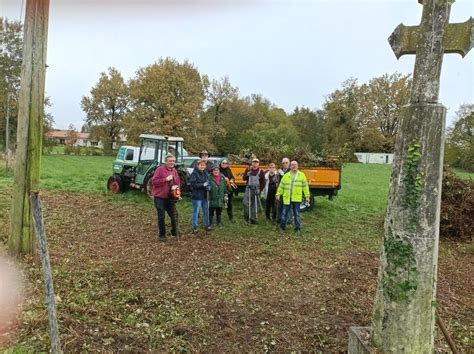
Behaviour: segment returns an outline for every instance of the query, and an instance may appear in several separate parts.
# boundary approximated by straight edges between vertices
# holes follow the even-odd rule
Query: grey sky
[[[141,67],[152,63],[160,57],[170,56],[179,60],[190,59],[202,73],[216,79],[227,75],[242,95],[260,93],[290,113],[295,106],[321,107],[327,94],[340,87],[342,82],[351,77],[359,78],[359,82],[366,82],[376,76],[391,72],[412,73],[415,57],[406,55],[397,61],[387,42],[388,36],[400,22],[409,25],[419,24],[422,7],[416,0],[377,0],[355,1],[326,0],[143,0],[139,1],[125,0],[51,0],[48,54],[47,92],[53,103],[52,111],[58,128],[66,128],[71,122],[78,128],[83,124],[84,114],[80,108],[80,100],[98,80],[99,73],[114,65],[128,79]],[[440,100],[448,109],[448,122],[461,103],[474,103],[474,50],[463,59],[455,54],[445,55],[443,67]],[[452,5],[451,22],[463,22],[474,15],[474,2],[470,0],[458,0]],[[20,19],[23,0],[0,0],[0,15],[15,19]]]

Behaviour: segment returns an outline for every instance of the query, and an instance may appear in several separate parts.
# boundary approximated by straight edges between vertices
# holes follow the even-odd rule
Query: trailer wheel
[[[312,210],[315,204],[315,200],[314,195],[315,194],[311,193],[309,199],[309,206],[304,204],[301,204],[300,207],[300,211],[302,212],[306,212]]]
[[[110,176],[107,183],[107,189],[113,193],[116,194],[123,192],[123,186],[121,178],[118,176]]]

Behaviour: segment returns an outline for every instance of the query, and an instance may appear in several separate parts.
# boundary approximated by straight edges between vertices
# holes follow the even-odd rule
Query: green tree
[[[410,77],[395,73],[387,74],[372,79],[366,84],[359,85],[356,79],[352,78],[344,82],[341,88],[328,95],[324,104],[324,113],[326,124],[327,141],[326,145],[329,151],[334,152],[346,145],[352,152],[356,150],[370,152],[393,152],[395,137],[398,127],[403,107],[408,101],[411,82]]]
[[[408,103],[411,83],[410,75],[403,75],[398,72],[393,74],[385,74],[379,77],[373,78],[368,84],[362,85],[361,92],[358,118],[361,122],[358,124],[364,129],[368,129],[370,132],[363,132],[361,140],[362,150],[371,151],[376,151],[393,152],[396,133],[399,125],[403,107]],[[380,143],[374,145],[373,141]],[[375,133],[378,131],[380,136]]]
[[[324,118],[324,112],[320,110],[316,111],[313,111],[308,108],[302,107],[296,107],[290,117],[291,122],[297,131],[299,144],[305,146],[309,147],[310,151],[314,153],[323,149],[326,142],[326,128]]]
[[[352,153],[359,146],[358,123],[357,117],[359,112],[360,96],[361,91],[356,79],[351,78],[342,83],[342,88],[335,91],[328,95],[323,106],[324,112],[324,117],[326,124],[326,136],[327,138],[326,147],[329,152],[335,154],[343,147],[348,147]]]
[[[7,111],[9,118],[10,147],[16,142],[16,131],[18,112],[18,96],[20,84],[23,44],[23,29],[21,23],[17,21],[10,21],[6,18],[0,16],[0,145],[5,145],[6,129],[7,121],[6,123]]]
[[[220,125],[225,128],[224,133],[215,143],[216,152],[221,155],[225,155],[238,153],[241,149],[241,137],[246,134],[247,130],[251,129],[255,124],[259,122],[259,117],[257,113],[247,101],[243,99],[239,99],[228,103],[226,110],[221,113],[221,121]]]
[[[219,81],[214,79],[205,85],[205,95],[208,107],[207,108],[212,110],[214,117],[214,122],[219,124],[219,117],[225,108],[225,105],[239,98],[239,91],[237,87],[233,87],[230,82],[229,78],[226,76]]]
[[[470,171],[474,171],[474,104],[462,104],[456,113],[456,118],[452,125],[447,131],[447,141],[445,151],[445,158],[446,162],[454,167],[461,168]]]
[[[52,130],[53,129],[54,119],[53,115],[46,109],[52,106],[51,100],[50,97],[46,96],[45,99],[45,105],[44,103],[45,109],[44,113],[43,130],[43,152],[47,152],[51,153],[54,145],[55,145],[53,141],[49,139],[48,138],[48,132]]]
[[[220,118],[222,114],[228,107],[231,102],[236,101],[239,97],[239,93],[238,88],[232,86],[228,77],[225,77],[220,80],[213,80],[209,82],[206,76],[203,79],[205,91],[206,104],[206,108],[201,117],[203,123],[205,127],[212,127],[210,134],[212,145],[207,148],[213,152],[217,152],[216,147],[219,140],[225,137],[226,133],[226,126],[222,123]]]
[[[130,81],[130,90],[132,102],[132,110],[126,119],[125,129],[128,141],[137,141],[140,133],[146,133],[181,136],[185,139],[187,149],[192,152],[196,152],[208,143],[209,138],[208,133],[204,128],[200,116],[203,108],[204,98],[204,81],[196,67],[187,61],[181,63],[171,58],[161,59],[156,63],[138,70],[135,77]]]
[[[65,141],[66,146],[73,147],[76,143],[79,137],[77,130],[73,124],[71,123],[68,127],[68,128]]]
[[[90,90],[90,96],[83,97],[81,101],[81,106],[86,115],[86,122],[91,130],[91,134],[99,140],[103,141],[105,150],[111,152],[114,144],[118,141],[123,130],[123,122],[129,110],[129,90],[120,72],[117,69],[110,67],[107,72],[101,72],[98,83]]]

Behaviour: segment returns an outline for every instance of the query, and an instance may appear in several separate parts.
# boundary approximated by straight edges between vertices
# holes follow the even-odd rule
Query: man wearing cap
[[[209,175],[211,173],[213,165],[211,161],[209,159],[209,154],[207,150],[202,150],[199,154],[200,159],[204,161],[206,164],[206,171]]]
[[[260,203],[260,192],[264,190],[266,181],[265,180],[265,174],[264,170],[260,169],[259,164],[259,159],[253,158],[250,166],[245,170],[243,178],[247,183],[247,185],[243,200],[244,212],[244,216],[247,222],[254,224],[257,224],[257,216],[258,210]]]

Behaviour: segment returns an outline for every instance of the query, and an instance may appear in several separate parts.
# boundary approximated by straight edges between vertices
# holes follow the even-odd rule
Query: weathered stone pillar
[[[463,23],[449,24],[450,7],[455,0],[417,0],[424,5],[420,26],[399,25],[388,39],[397,58],[406,54],[416,54],[416,58],[409,104],[405,107],[397,135],[395,147],[395,158],[392,173],[378,278],[378,285],[371,331],[371,343],[384,353],[432,353],[434,348],[435,309],[441,190],[446,109],[438,103],[440,78],[443,55],[447,53],[458,53],[465,57],[474,44],[474,22],[472,18]]]
[[[378,280],[378,287],[373,322],[373,341],[377,348],[383,348],[384,352],[432,353],[434,340],[435,308],[441,188],[444,145],[444,126],[446,110],[441,104],[423,104],[406,105],[397,140],[388,207],[385,222],[385,229]]]

